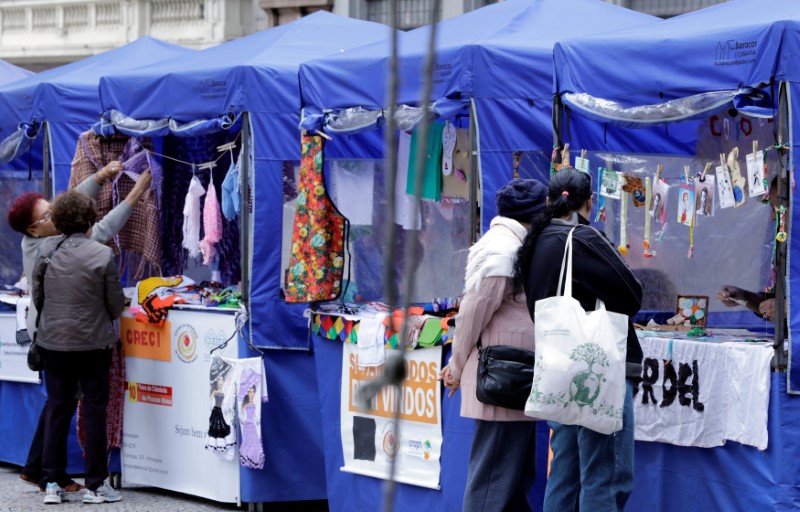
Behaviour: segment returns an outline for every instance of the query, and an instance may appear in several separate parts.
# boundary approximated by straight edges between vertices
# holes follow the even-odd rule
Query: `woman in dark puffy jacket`
[[[571,168],[564,168],[552,177],[548,191],[547,208],[533,219],[533,224],[518,254],[514,278],[515,288],[524,290],[530,315],[533,319],[536,301],[557,295],[558,282],[567,236],[573,227],[573,296],[586,311],[594,310],[597,299],[603,300],[608,311],[634,316],[640,308],[642,297],[642,285],[605,236],[590,226],[588,219],[592,206],[593,195],[590,176]],[[626,372],[628,383],[623,412],[623,430],[610,435],[604,435],[583,427],[549,422],[552,429],[551,445],[553,458],[545,495],[544,512],[612,510],[621,512],[633,488],[633,417],[631,380],[641,377],[642,352],[633,326],[629,323]]]

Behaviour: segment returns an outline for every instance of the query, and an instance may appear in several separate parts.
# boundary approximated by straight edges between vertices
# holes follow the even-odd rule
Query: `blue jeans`
[[[604,435],[583,427],[549,422],[552,432],[550,444],[553,452],[550,475],[547,483],[543,512],[622,512],[633,488],[634,438],[634,424],[632,400],[632,385],[628,380],[623,412],[623,430],[610,435]]]

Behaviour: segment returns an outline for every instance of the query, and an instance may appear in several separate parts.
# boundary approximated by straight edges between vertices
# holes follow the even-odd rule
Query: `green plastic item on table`
[[[707,335],[706,330],[700,327],[694,327],[687,332],[687,336],[692,337],[703,337]]]

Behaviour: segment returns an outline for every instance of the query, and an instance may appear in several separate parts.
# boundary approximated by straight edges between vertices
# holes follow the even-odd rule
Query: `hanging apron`
[[[301,139],[302,150],[300,171],[290,259],[286,285],[286,302],[295,303],[325,301],[336,299],[341,293],[344,268],[344,251],[349,229],[349,222],[338,210],[330,199],[325,187],[323,164],[322,139],[318,136],[303,135]]]

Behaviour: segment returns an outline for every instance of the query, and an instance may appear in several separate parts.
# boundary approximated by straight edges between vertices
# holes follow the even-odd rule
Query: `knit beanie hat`
[[[496,207],[498,215],[514,219],[520,222],[529,223],[533,215],[546,207],[547,186],[535,179],[514,179],[497,191],[496,196]]]

